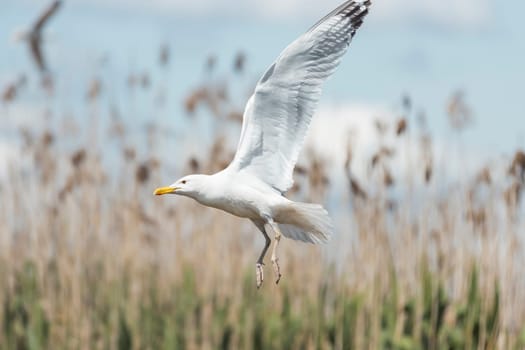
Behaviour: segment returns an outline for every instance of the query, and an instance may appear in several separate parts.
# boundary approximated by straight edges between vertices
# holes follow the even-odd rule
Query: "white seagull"
[[[287,47],[266,71],[255,87],[255,91],[248,101],[244,112],[242,129],[239,144],[234,158],[227,168],[212,175],[187,175],[169,186],[156,189],[154,195],[175,194],[189,197],[206,206],[217,208],[237,216],[250,219],[265,237],[265,245],[256,263],[256,281],[258,289],[263,281],[263,260],[271,242],[268,234],[273,233],[275,239],[272,250],[271,260],[276,276],[276,284],[280,280],[281,274],[278,262],[277,251],[281,236],[314,244],[328,241],[333,231],[331,220],[322,205],[294,202],[284,197],[285,192],[293,185],[293,170],[313,115],[321,95],[322,85],[338,66],[352,39],[367,13],[371,4],[370,0],[350,0],[340,5]]]

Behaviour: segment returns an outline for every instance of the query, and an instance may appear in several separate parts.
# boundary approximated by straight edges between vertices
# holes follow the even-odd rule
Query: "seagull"
[[[278,284],[282,276],[277,255],[278,247],[282,236],[295,240],[316,244],[327,242],[334,231],[329,214],[321,205],[295,202],[288,199],[283,195],[293,186],[293,170],[320,97],[323,84],[338,66],[352,39],[368,12],[371,1],[349,0],[340,5],[287,47],[266,71],[258,82],[245,108],[240,139],[234,159],[225,169],[212,175],[193,174],[183,177],[169,186],[157,188],[154,195],[175,194],[189,197],[204,205],[225,211],[236,216],[250,219],[264,236],[265,244],[256,263],[256,283],[258,289],[264,281],[263,260],[271,244],[270,233],[274,236],[271,260]]]
[[[14,40],[17,41],[27,40],[31,54],[40,72],[45,73],[47,72],[47,67],[42,52],[42,30],[44,26],[60,7],[62,1],[58,0],[55,0],[42,12],[29,30],[19,31],[14,35]]]

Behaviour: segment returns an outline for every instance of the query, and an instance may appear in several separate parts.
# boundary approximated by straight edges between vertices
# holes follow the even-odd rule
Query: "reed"
[[[348,146],[345,170],[349,200],[337,210],[345,212],[337,222],[337,234],[332,245],[324,249],[287,240],[283,245],[282,262],[285,276],[279,286],[268,283],[256,290],[253,269],[262,240],[251,223],[178,198],[154,199],[151,194],[169,165],[159,161],[161,148],[151,144],[146,154],[129,145],[134,141],[119,115],[113,113],[106,134],[121,141],[104,143],[105,153],[114,154],[108,163],[91,137],[76,137],[75,151],[67,148],[72,136],[50,122],[49,129],[27,128],[20,130],[20,161],[11,165],[0,185],[0,305],[0,348],[13,349],[68,348],[83,349],[355,349],[371,348],[400,349],[504,349],[525,347],[525,300],[521,197],[524,184],[525,158],[520,150],[504,169],[508,174],[506,187],[495,181],[489,168],[481,169],[478,176],[437,195],[431,178],[435,168],[431,134],[425,130],[420,136],[423,152],[410,163],[412,179],[397,178],[391,170],[391,157],[404,151],[404,138],[412,137],[409,114],[392,125],[380,120],[376,124],[379,137],[393,136],[393,144],[383,144],[370,160],[371,177],[359,180],[352,170],[354,150]],[[189,114],[220,119],[223,128],[236,127],[238,117],[230,117],[236,108],[227,93],[228,87],[209,84],[189,92],[183,106]],[[298,184],[291,195],[299,199],[323,201],[332,185],[328,161],[312,150],[295,172]],[[179,161],[185,171],[215,172],[228,163],[234,151],[219,131],[208,152]],[[455,128],[464,128],[470,112],[458,92],[447,107]],[[98,78],[88,84],[85,115],[101,110],[94,107],[106,92],[104,81]],[[423,183],[416,205],[408,193],[390,197],[389,187],[411,188],[418,180]],[[156,90],[158,81],[146,74],[133,74],[144,88]],[[170,47],[161,47],[159,63],[165,71],[170,69]],[[234,72],[237,76],[246,71],[245,54],[239,53],[234,60]],[[141,129],[143,139],[155,140],[160,126]],[[403,97],[404,112],[411,114],[411,97]],[[206,62],[209,71],[215,70],[215,55]],[[17,103],[14,93],[4,100]]]

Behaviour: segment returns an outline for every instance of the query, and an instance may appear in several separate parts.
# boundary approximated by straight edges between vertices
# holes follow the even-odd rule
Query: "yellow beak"
[[[160,187],[162,188],[158,188],[154,191],[154,195],[161,195],[173,193],[177,190],[177,188],[169,187]]]

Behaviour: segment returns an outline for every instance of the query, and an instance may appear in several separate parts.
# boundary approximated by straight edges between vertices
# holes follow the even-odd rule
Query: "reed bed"
[[[155,124],[140,129],[140,135],[129,136],[122,116],[114,110],[106,124],[100,120],[100,96],[104,94],[104,80],[95,79],[88,84],[85,108],[90,120],[75,137],[66,135],[74,128],[47,122],[45,128],[35,126],[19,130],[21,143],[16,151],[18,161],[11,164],[0,184],[0,328],[0,348],[11,349],[433,349],[517,349],[525,347],[525,295],[523,234],[525,230],[520,197],[524,185],[525,155],[519,151],[502,169],[506,181],[493,180],[493,168],[480,169],[478,176],[438,191],[429,191],[437,172],[431,134],[422,129],[417,135],[413,129],[410,97],[402,99],[403,115],[393,126],[377,122],[378,138],[391,133],[396,142],[382,144],[370,160],[368,180],[356,176],[353,171],[353,149],[345,149],[347,185],[339,191],[349,201],[338,209],[337,234],[332,245],[322,248],[285,240],[281,256],[284,277],[278,287],[272,283],[272,270],[267,266],[265,283],[259,291],[255,286],[255,262],[264,240],[250,222],[196,204],[183,198],[154,198],[151,191],[166,180],[170,160],[162,160],[162,145],[154,143],[163,127]],[[209,82],[190,91],[183,104],[190,118],[201,108],[208,117],[226,125],[238,123],[241,115],[226,85]],[[297,183],[289,195],[296,199],[322,201],[333,184],[326,160],[314,152],[308,154],[296,171]],[[170,179],[189,171],[213,172],[228,163],[234,150],[217,134],[207,152],[177,160],[180,174],[169,174]],[[404,138],[421,138],[421,154],[410,163],[410,178],[400,178],[392,173],[392,156],[397,152],[404,152]],[[461,130],[471,116],[460,92],[453,95],[447,111],[453,127]],[[129,89],[155,89],[160,83],[146,73],[128,76]],[[235,57],[235,74],[242,74],[246,57],[241,53]],[[147,153],[130,146],[137,136],[147,140]],[[163,46],[159,59],[163,70],[169,65],[169,48]],[[16,104],[16,94],[10,91],[8,104]],[[207,59],[207,70],[214,70],[214,59]],[[388,194],[395,186],[402,188],[395,197]],[[106,135],[121,142],[102,141]]]

